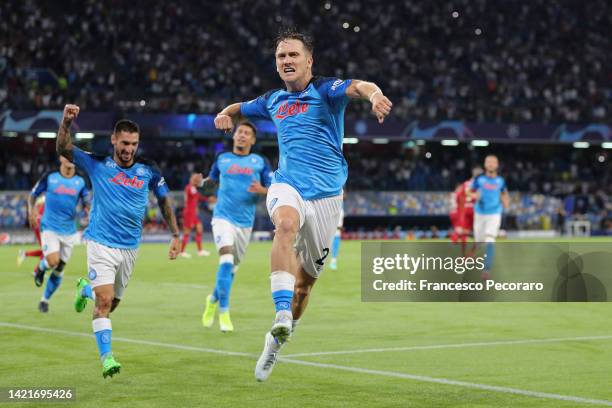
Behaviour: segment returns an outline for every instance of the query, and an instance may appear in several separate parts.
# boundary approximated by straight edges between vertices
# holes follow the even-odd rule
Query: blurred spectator
[[[608,29],[612,26],[612,3],[606,0],[575,1],[523,0],[511,1],[453,0],[373,2],[307,2],[300,0],[238,0],[222,2],[208,0],[172,2],[157,0],[71,0],[59,2],[27,0],[0,2],[0,109],[59,109],[69,100],[87,110],[144,110],[156,112],[216,112],[229,102],[249,99],[281,84],[274,69],[272,42],[280,26],[294,26],[315,34],[315,74],[377,81],[394,103],[394,116],[404,119],[462,119],[472,121],[609,122],[612,111],[612,38]],[[349,116],[369,116],[368,103],[354,103],[348,111]]]

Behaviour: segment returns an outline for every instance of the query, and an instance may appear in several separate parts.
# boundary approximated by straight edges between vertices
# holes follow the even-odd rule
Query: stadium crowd
[[[280,26],[294,26],[315,34],[315,73],[348,78],[357,77],[376,81],[394,102],[394,117],[401,119],[460,119],[472,121],[609,122],[612,109],[612,38],[608,33],[612,22],[612,3],[605,0],[554,2],[546,0],[525,0],[500,2],[480,0],[430,1],[405,0],[396,2],[271,0],[216,2],[211,0],[171,2],[156,0],[96,0],[53,2],[38,0],[0,2],[0,109],[60,109],[68,100],[86,110],[143,110],[155,112],[215,112],[227,102],[251,98],[280,85],[273,63],[272,41]],[[367,116],[368,104],[353,104],[347,115]]]
[[[402,148],[399,143],[376,149],[361,147],[346,147],[345,152],[349,165],[347,215],[407,215],[432,216],[448,214],[450,207],[449,192],[468,178],[472,166],[482,162],[485,153],[494,152],[499,156],[502,164],[501,173],[505,178],[511,192],[521,193],[513,196],[510,213],[517,217],[517,225],[526,228],[541,224],[541,216],[548,215],[551,223],[557,224],[570,217],[588,218],[595,224],[601,224],[612,218],[612,167],[605,152],[594,149],[582,150],[561,146],[539,146],[537,150],[529,146],[507,145],[493,149],[471,150],[464,145],[445,149],[435,142],[418,147]],[[225,147],[219,142],[200,144],[170,141],[160,141],[156,143],[147,142],[143,147],[142,154],[155,160],[161,168],[171,190],[181,192],[192,171],[208,171],[214,158]],[[24,149],[0,149],[0,190],[29,190],[45,171],[58,165],[55,152],[41,145],[35,155]],[[20,224],[24,215],[20,204],[12,199],[3,203],[2,223]],[[259,151],[276,166],[276,146],[266,146]],[[152,206],[151,219],[160,218],[154,214],[156,207]]]

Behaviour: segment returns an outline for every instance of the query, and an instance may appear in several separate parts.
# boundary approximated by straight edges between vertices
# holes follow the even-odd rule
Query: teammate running
[[[17,267],[21,266],[27,257],[32,257],[39,258],[41,261],[44,257],[42,247],[40,232],[40,225],[42,217],[44,213],[45,196],[41,194],[35,201],[33,209],[35,216],[33,219],[30,215],[30,210],[28,213],[28,221],[30,226],[34,233],[36,241],[38,242],[39,249],[24,251],[26,250],[19,250],[17,258]]]
[[[181,247],[180,256],[186,258],[190,258],[191,254],[184,252],[194,226],[196,230],[196,235],[195,239],[198,251],[198,256],[209,256],[210,252],[206,250],[202,249],[202,241],[203,227],[198,215],[198,206],[201,201],[208,201],[207,197],[199,193],[197,189],[200,175],[194,172],[190,177],[189,184],[185,187],[184,194],[183,223],[183,237]]]
[[[271,171],[264,158],[250,151],[256,140],[256,127],[249,122],[242,122],[237,126],[233,136],[233,152],[225,152],[218,155],[207,178],[200,183],[205,187],[220,184],[217,194],[218,200],[213,211],[212,227],[214,240],[219,254],[219,266],[216,277],[216,285],[212,294],[207,297],[205,310],[202,317],[204,328],[213,326],[217,305],[219,309],[219,324],[222,332],[232,332],[233,328],[229,312],[229,297],[236,267],[244,257],[249,243],[259,195],[265,195],[271,182]]]
[[[88,192],[85,181],[81,176],[75,174],[75,165],[63,157],[60,157],[60,166],[59,171],[48,171],[38,181],[32,190],[28,202],[29,219],[32,227],[36,228],[37,211],[34,204],[41,194],[45,193],[45,209],[40,223],[42,251],[44,256],[34,272],[34,283],[38,288],[42,285],[46,271],[52,270],[38,306],[39,312],[46,313],[49,309],[49,300],[61,284],[64,269],[71,256],[73,247],[77,240],[76,217],[76,208],[80,199],[87,213],[89,211]]]
[[[286,88],[274,90],[248,102],[229,105],[216,116],[215,127],[226,131],[233,127],[233,119],[241,114],[252,119],[271,119],[277,127],[280,157],[278,167],[267,195],[267,208],[276,229],[271,252],[271,289],[277,315],[272,327],[265,337],[264,349],[256,365],[255,374],[257,380],[265,381],[271,373],[279,352],[297,325],[307,305],[311,289],[322,271],[338,222],[342,206],[342,188],[347,178],[347,164],[342,153],[344,112],[350,97],[371,101],[373,111],[381,124],[390,112],[392,104],[376,84],[364,81],[317,77],[312,77],[313,45],[309,37],[290,30],[277,36],[275,55],[277,71]]]
[[[88,174],[93,187],[93,201],[89,225],[83,237],[88,240],[87,249],[88,275],[91,283],[82,278],[78,280],[75,307],[77,313],[84,310],[88,298],[95,301],[92,324],[103,369],[103,377],[112,376],[120,371],[121,366],[114,358],[111,351],[111,339],[112,329],[109,315],[119,304],[134,268],[142,230],[142,223],[147,205],[149,192],[153,192],[157,198],[163,216],[172,235],[168,256],[175,260],[179,250],[179,232],[168,195],[168,189],[158,168],[153,162],[135,156],[138,148],[140,133],[136,123],[123,119],[116,123],[111,139],[113,146],[113,155],[105,157],[92,154],[73,146],[69,128],[80,111],[77,105],[66,105],[57,138],[57,152],[74,163]]]
[[[485,173],[475,178],[471,187],[475,192],[474,194],[476,203],[474,209],[474,239],[477,244],[485,243],[485,269],[482,275],[482,279],[487,280],[490,278],[490,273],[494,258],[495,250],[494,244],[499,233],[503,209],[509,209],[509,196],[504,178],[498,175],[499,161],[495,155],[488,155],[485,159],[484,165]]]

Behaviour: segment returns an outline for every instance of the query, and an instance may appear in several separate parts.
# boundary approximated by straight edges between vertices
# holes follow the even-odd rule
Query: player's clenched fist
[[[64,121],[68,121],[70,122],[72,121],[78,116],[80,109],[77,105],[72,104],[68,104],[64,106],[63,117]]]
[[[233,123],[232,119],[229,115],[223,114],[219,114],[215,117],[214,121],[215,127],[220,130],[224,131],[228,131],[232,129],[233,127]]]
[[[385,117],[390,114],[392,106],[391,101],[378,90],[371,98],[372,108],[373,113],[375,114],[379,122],[379,123],[383,123]]]

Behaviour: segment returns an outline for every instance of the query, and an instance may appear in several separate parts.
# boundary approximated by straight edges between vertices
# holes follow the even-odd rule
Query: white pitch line
[[[285,363],[342,371],[403,379],[415,381],[461,387],[538,398],[607,406],[612,406],[612,401],[578,397],[559,394],[525,390],[514,388],[475,383],[396,372],[370,369],[332,364],[312,362],[282,357],[278,360]],[[246,353],[168,343],[113,337],[113,341],[122,342],[189,351],[208,353],[221,355],[257,358],[254,354]],[[84,333],[4,322],[0,322],[0,327],[12,328],[40,332],[90,338],[94,335]]]
[[[299,353],[285,355],[286,358],[301,357],[307,357],[333,355],[340,355],[366,353],[379,353],[384,352],[407,351],[425,350],[446,349],[460,348],[481,347],[507,345],[516,345],[531,344],[552,343],[578,341],[586,341],[607,340],[612,339],[612,335],[604,335],[600,336],[590,336],[540,339],[509,340],[485,342],[462,343],[450,344],[428,345],[421,345],[400,347],[380,348],[345,350]]]
[[[285,358],[281,358],[280,361],[301,365],[346,371],[366,374],[384,376],[438,384],[449,385],[496,392],[512,394],[524,396],[575,402],[608,406],[612,406],[612,401],[586,398],[543,392],[525,390],[507,387],[497,386],[453,380],[442,378],[438,378],[387,371],[367,369],[363,368],[344,366],[333,364],[319,363]]]
[[[146,345],[176,349],[188,351],[193,351],[209,353],[223,355],[248,357],[255,358],[259,356],[253,354],[215,349],[191,346],[177,344],[165,343],[143,340],[138,340],[113,336],[112,341]],[[58,334],[81,337],[94,338],[93,334],[55,329],[17,324],[6,322],[0,322],[0,327],[7,327],[33,331]]]

